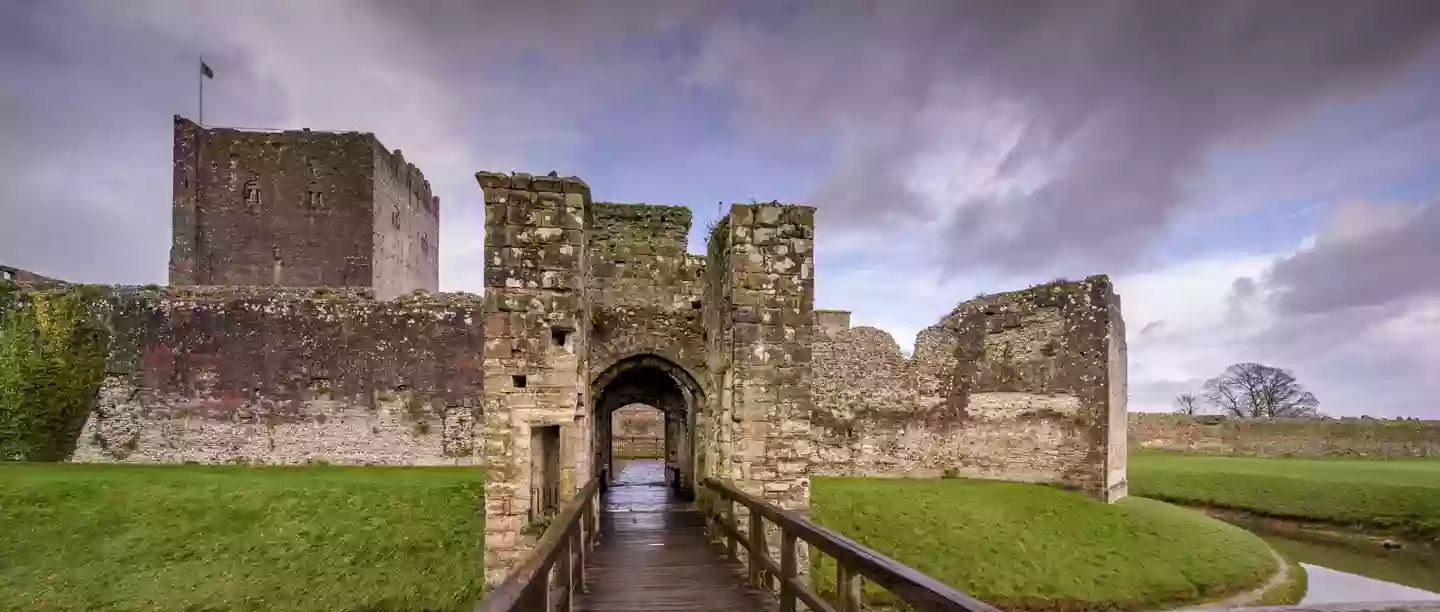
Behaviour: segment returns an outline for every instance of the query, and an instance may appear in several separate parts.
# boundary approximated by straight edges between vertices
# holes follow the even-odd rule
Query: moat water
[[[1256,531],[1276,550],[1301,563],[1307,574],[1307,590],[1302,604],[1316,604],[1403,601],[1440,601],[1440,561],[1409,551],[1370,550],[1336,543],[1327,543]]]

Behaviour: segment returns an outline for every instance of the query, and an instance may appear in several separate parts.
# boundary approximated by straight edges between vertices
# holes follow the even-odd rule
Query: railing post
[[[706,538],[708,542],[714,544],[719,542],[716,537],[718,529],[711,499],[708,492],[701,488],[696,490],[696,502],[701,510],[705,525]]]
[[[588,514],[591,521],[592,531],[592,546],[600,541],[602,533],[602,529],[599,519],[600,504],[598,500],[599,493],[597,490],[596,497],[592,498],[589,508]]]
[[[860,612],[861,590],[861,576],[853,572],[840,560],[836,558],[837,576],[837,612]]]
[[[726,497],[721,497],[724,499],[725,515],[725,520],[730,529],[724,535],[728,559],[732,561],[738,560],[737,541],[731,534],[738,534],[738,529],[736,513],[736,505],[735,501]]]
[[[594,502],[587,502],[587,508],[582,511],[580,519],[579,530],[577,534],[578,546],[578,560],[576,578],[580,592],[585,592],[585,569],[590,543],[590,531],[592,527],[589,524],[588,504]]]
[[[571,544],[570,554],[567,555],[568,563],[568,588],[570,592],[567,605],[567,611],[574,608],[574,600],[576,593],[583,592],[583,565],[581,561],[583,557],[584,542],[581,534],[578,530],[569,537]]]
[[[758,588],[767,588],[760,556],[766,553],[766,544],[762,517],[753,509],[749,509],[749,554],[748,559],[749,563],[748,572],[750,584]]]
[[[780,612],[796,612],[796,594],[794,585],[792,581],[797,576],[796,541],[795,535],[782,527],[781,565],[781,572],[779,589]]]

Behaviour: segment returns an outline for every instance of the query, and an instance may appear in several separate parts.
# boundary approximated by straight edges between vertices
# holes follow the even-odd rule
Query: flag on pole
[[[213,79],[214,75],[212,69],[202,60],[200,63],[200,71],[203,77]]]

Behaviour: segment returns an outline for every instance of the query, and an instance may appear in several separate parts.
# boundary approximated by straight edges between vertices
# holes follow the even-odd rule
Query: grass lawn
[[[1440,540],[1440,459],[1266,458],[1207,456],[1157,452],[1136,452],[1129,457],[1130,494],[1178,502],[1244,510],[1265,515],[1371,527],[1397,531],[1415,540]]]
[[[864,544],[1003,609],[1058,610],[1143,609],[1207,600],[1259,586],[1273,574],[1276,564],[1263,540],[1251,533],[1195,512],[1154,500],[1130,498],[1108,506],[1077,493],[1046,486],[964,479],[926,480],[815,477],[812,481],[812,517]],[[834,582],[834,568],[829,559],[817,559],[814,579],[822,589]],[[884,593],[869,594],[883,602]]]
[[[484,531],[476,508],[484,486],[480,468],[399,468],[147,466],[44,464],[0,464],[0,609],[34,611],[206,610],[347,611],[443,611],[469,609],[482,584],[480,540]]]

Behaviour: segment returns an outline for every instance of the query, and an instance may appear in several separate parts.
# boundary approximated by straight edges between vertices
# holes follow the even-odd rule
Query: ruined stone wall
[[[905,359],[895,341],[887,332],[871,327],[857,327],[817,333],[813,343],[812,395],[815,408],[810,422],[815,432],[815,461],[811,473],[822,475],[881,475],[902,474],[916,468],[905,456],[927,445],[923,431],[913,431],[915,449],[902,453],[900,441],[905,440],[906,424],[919,412],[912,362]]]
[[[734,205],[724,223],[717,227],[707,265],[724,268],[710,280],[717,285],[714,298],[725,303],[712,314],[707,311],[707,332],[721,336],[713,362],[724,368],[718,378],[720,406],[705,429],[718,449],[708,461],[716,474],[730,478],[738,486],[788,509],[808,509],[811,449],[811,347],[814,285],[813,268],[814,208],[774,204]]]
[[[1052,283],[1022,291],[986,296],[962,304],[938,324],[920,333],[913,358],[905,360],[891,336],[873,328],[857,328],[816,335],[813,385],[816,409],[811,419],[819,442],[811,473],[878,476],[951,474],[1033,482],[1052,482],[1083,490],[1108,501],[1125,495],[1125,347],[1119,301],[1105,277],[1092,277],[1084,281]]]
[[[687,253],[688,236],[691,225],[691,211],[684,207],[599,202],[592,205],[589,226],[590,276],[593,283],[593,301],[596,308],[627,306],[661,307],[676,310],[699,310],[703,278],[703,259]]]
[[[850,311],[830,309],[815,309],[815,317],[816,333],[832,335],[850,328],[851,315]]]
[[[438,292],[439,218],[439,198],[431,193],[430,185],[418,168],[406,161],[400,151],[388,152],[377,140],[373,149],[374,185],[373,219],[374,235],[372,274],[371,282],[378,298],[385,299],[418,290]]]
[[[1215,416],[1190,416],[1174,414],[1134,413],[1129,415],[1129,443],[1132,448],[1229,455],[1322,457],[1327,456],[1412,457],[1440,457],[1440,421],[1345,418],[1341,419],[1227,419]]]
[[[562,502],[591,477],[590,399],[586,393],[590,378],[587,360],[590,320],[586,271],[588,254],[585,228],[590,200],[589,188],[579,179],[482,172],[476,174],[485,198],[486,223],[485,274],[486,285],[484,438],[486,535],[485,568],[488,583],[497,583],[533,544],[520,530],[539,516],[532,486],[540,483],[538,448],[540,427],[560,428],[558,466]]]
[[[480,366],[482,308],[479,295],[441,294],[390,302],[375,301],[362,291],[296,289],[184,287],[159,290],[117,289],[108,298],[107,326],[111,331],[105,377],[97,401],[77,441],[73,460],[82,462],[327,463],[379,465],[475,464],[474,428],[482,392]]]

